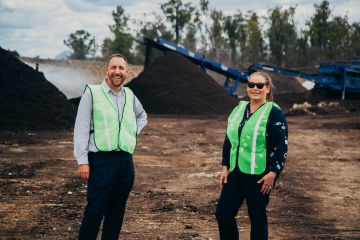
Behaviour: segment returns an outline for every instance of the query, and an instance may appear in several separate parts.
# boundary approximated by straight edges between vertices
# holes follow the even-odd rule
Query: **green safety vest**
[[[92,95],[93,109],[94,137],[94,141],[97,148],[101,151],[112,151],[118,148],[132,154],[136,146],[137,126],[136,116],[134,110],[134,103],[135,97],[132,91],[128,88],[124,86],[125,98],[125,102],[121,119],[119,119],[118,111],[110,98],[110,97],[102,85],[86,85],[90,90]]]
[[[239,126],[243,118],[248,102],[246,101],[240,101],[239,105],[233,110],[228,119],[227,128],[226,133],[231,144],[230,157],[230,171],[235,170],[236,160],[238,158],[238,167],[242,172],[255,175],[262,174],[266,168],[266,137],[265,139],[267,121],[271,110],[273,106],[279,107],[274,102],[267,102],[260,107],[246,122],[242,129],[241,135],[239,137]]]

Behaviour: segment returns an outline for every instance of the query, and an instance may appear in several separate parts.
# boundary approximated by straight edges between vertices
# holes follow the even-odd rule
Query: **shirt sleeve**
[[[137,135],[139,135],[141,131],[145,126],[147,123],[147,115],[142,105],[136,96],[135,97],[134,112],[135,112],[138,129],[137,130]]]
[[[78,165],[88,164],[88,149],[90,134],[90,124],[92,112],[92,98],[90,90],[87,88],[82,97],[79,104],[75,123],[74,130],[74,155],[77,160]]]
[[[277,173],[280,173],[284,167],[287,156],[288,140],[288,125],[284,115],[280,109],[274,106],[269,117],[268,128],[268,132],[267,130],[269,144],[268,145],[270,166],[270,171],[273,171]]]
[[[230,156],[231,144],[227,136],[226,134],[223,146],[222,159],[222,165],[224,166],[228,166],[226,167],[230,168]]]

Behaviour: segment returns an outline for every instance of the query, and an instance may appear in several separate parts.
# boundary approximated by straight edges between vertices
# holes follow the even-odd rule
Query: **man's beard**
[[[113,76],[108,75],[108,79],[111,81],[112,85],[116,87],[120,87],[123,83],[124,82],[124,78],[120,76],[120,78],[117,78]],[[118,84],[116,83],[119,82]]]

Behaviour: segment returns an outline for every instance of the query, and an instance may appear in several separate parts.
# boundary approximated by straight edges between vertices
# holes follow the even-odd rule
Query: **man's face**
[[[121,86],[121,85],[125,80],[130,70],[127,66],[127,64],[123,58],[119,57],[113,57],[105,68],[106,75],[108,76],[108,84],[116,88]]]

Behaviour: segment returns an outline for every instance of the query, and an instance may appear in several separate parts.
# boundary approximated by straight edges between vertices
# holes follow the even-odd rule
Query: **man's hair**
[[[120,54],[114,54],[110,56],[107,61],[107,66],[109,66],[109,63],[111,59],[115,57],[119,57],[123,59],[124,59],[125,63],[126,61],[126,66],[128,66],[128,62],[127,59],[124,55]]]

